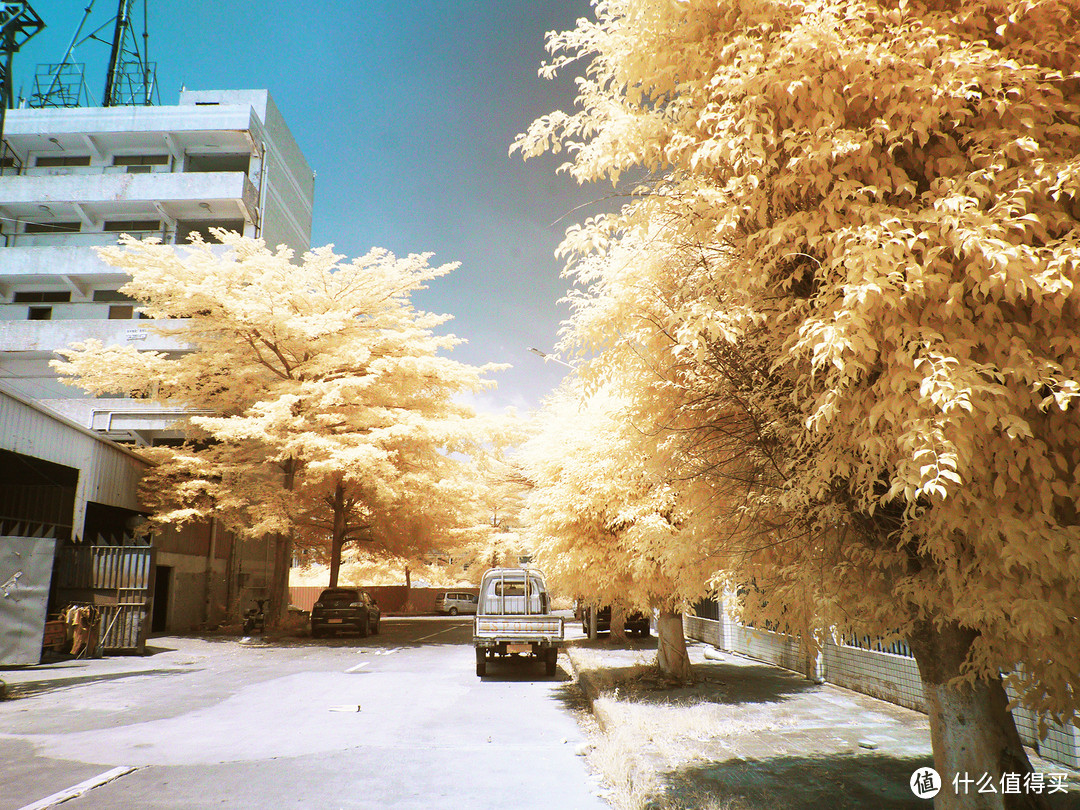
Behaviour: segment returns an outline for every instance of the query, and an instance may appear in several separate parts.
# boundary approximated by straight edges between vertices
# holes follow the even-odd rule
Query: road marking
[[[370,662],[363,662],[356,665],[346,670],[346,673],[351,673],[356,672],[368,666]]]
[[[441,630],[435,633],[416,639],[417,641],[421,641],[426,640],[445,633],[460,629],[464,625],[455,625],[455,626]]]
[[[83,781],[71,787],[53,794],[34,803],[26,805],[18,810],[44,810],[55,805],[78,797],[97,787],[104,785],[136,770],[134,766],[119,766],[108,771]]]
[[[401,650],[401,647],[395,647],[397,648],[392,648],[381,650],[374,652],[375,655],[388,655],[393,654]]]

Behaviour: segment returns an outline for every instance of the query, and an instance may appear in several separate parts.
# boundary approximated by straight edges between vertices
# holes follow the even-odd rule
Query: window
[[[161,230],[161,222],[158,220],[112,220],[106,221],[103,225],[103,231],[108,232],[135,233],[153,232]]]
[[[81,229],[81,222],[27,222],[24,226],[24,233],[29,234],[64,233],[78,233]]]
[[[131,305],[111,305],[109,308],[108,317],[110,320],[115,319],[132,319],[134,316],[134,307]]]
[[[186,158],[185,172],[239,172],[248,173],[251,157],[250,153],[240,153],[226,154],[215,153],[211,154],[188,154]]]
[[[153,155],[113,155],[112,165],[117,166],[145,166],[168,165],[169,161],[169,155],[165,154],[157,154]]]
[[[90,155],[85,155],[81,156],[77,155],[53,156],[55,155],[43,155],[35,158],[35,166],[42,167],[90,166]]]
[[[68,291],[26,291],[24,292],[15,292],[13,298],[13,303],[49,303],[70,302],[72,294]]]
[[[30,307],[29,310],[28,319],[36,321],[43,320],[51,320],[52,311],[52,307]]]

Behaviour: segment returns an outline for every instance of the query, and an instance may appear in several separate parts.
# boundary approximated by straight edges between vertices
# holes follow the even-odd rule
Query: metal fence
[[[106,651],[127,651],[142,652],[149,629],[151,613],[154,566],[154,548],[145,546],[69,546],[60,550],[58,570],[58,596],[63,604],[86,604],[96,606],[102,612],[101,647]]]

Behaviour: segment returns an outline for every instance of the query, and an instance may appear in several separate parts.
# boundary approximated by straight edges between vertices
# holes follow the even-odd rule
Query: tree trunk
[[[693,682],[694,676],[685,643],[682,614],[677,612],[662,612],[657,619],[657,630],[658,644],[657,663],[662,675],[684,682]]]
[[[291,535],[279,534],[274,535],[273,546],[273,565],[271,577],[271,583],[267,603],[264,609],[264,619],[267,627],[274,628],[280,627],[284,621],[289,601],[288,594],[288,586],[291,551]]]
[[[927,621],[919,623],[908,641],[917,662],[924,688],[929,716],[935,768],[941,776],[941,789],[934,799],[934,810],[1046,808],[1043,796],[1030,792],[1002,794],[1002,775],[1017,774],[1022,786],[1024,777],[1032,768],[1007,705],[1007,698],[1001,679],[979,680],[973,685],[949,685],[949,681],[959,674],[976,634],[953,623],[937,628]],[[979,792],[979,779],[985,786],[987,777],[997,793]]]
[[[626,612],[624,606],[620,603],[616,603],[611,606],[611,611],[609,635],[609,640],[625,643],[627,639],[625,627],[625,622]]]
[[[293,538],[291,533],[275,535],[273,568],[269,593],[268,606],[263,613],[267,627],[277,629],[284,623],[289,602],[289,577],[291,565]],[[285,462],[283,488],[287,491],[292,491],[295,483],[296,461],[290,458]]]
[[[346,525],[346,509],[343,484],[338,483],[332,501],[333,519],[330,560],[330,574],[329,587],[337,587],[341,563],[343,545],[345,541]]]

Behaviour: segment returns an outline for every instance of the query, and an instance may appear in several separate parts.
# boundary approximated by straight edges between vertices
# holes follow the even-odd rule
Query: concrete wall
[[[265,130],[263,185],[261,190],[263,206],[261,236],[271,249],[282,243],[292,247],[298,256],[310,247],[314,193],[314,174],[272,99],[267,95],[264,120]]]

